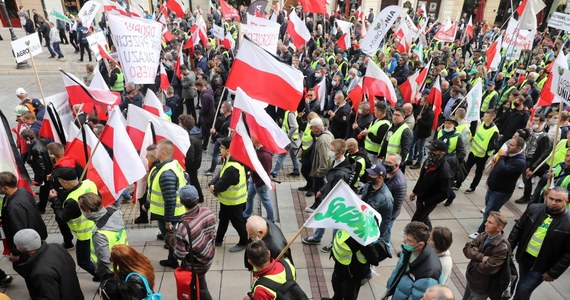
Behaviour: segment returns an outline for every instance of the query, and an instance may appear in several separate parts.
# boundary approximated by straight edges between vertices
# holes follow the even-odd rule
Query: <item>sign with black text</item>
[[[11,42],[14,54],[16,58],[17,63],[19,63],[30,59],[30,51],[32,56],[35,56],[42,53],[42,46],[39,39],[37,31],[34,33],[26,36]]]

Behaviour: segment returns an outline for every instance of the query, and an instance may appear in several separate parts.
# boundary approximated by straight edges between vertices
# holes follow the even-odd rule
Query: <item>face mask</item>
[[[556,125],[558,121],[558,119],[551,119],[549,123],[551,126],[554,125]]]
[[[321,78],[322,76],[322,74],[320,73],[315,73],[315,77],[317,78]]]
[[[328,155],[331,159],[334,159],[336,155],[337,154],[333,151],[329,150]]]
[[[363,113],[362,109],[358,109],[358,113],[361,114]]]
[[[408,252],[406,253],[410,253],[414,251],[414,247],[411,246],[406,244],[402,244],[402,247],[403,251]]]
[[[394,168],[394,166],[383,164],[383,165],[385,168],[387,173],[389,173],[393,172]]]
[[[533,124],[531,128],[534,130],[538,129],[539,127],[539,125],[537,124]]]
[[[335,80],[334,80],[331,82],[333,86],[336,86],[338,82]]]
[[[453,128],[444,128],[443,130],[446,132],[452,132],[453,130]]]

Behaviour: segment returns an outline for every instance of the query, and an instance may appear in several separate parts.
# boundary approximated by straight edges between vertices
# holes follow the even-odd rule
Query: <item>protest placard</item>
[[[11,42],[11,43],[17,63],[19,63],[28,60],[30,57],[30,49],[33,56],[35,56],[42,53],[42,46],[39,40],[38,33],[36,32],[26,36]]]
[[[101,55],[97,46],[98,44],[105,48],[107,47],[107,43],[106,38],[103,32],[100,31],[95,33],[88,36],[87,39],[89,46],[91,50],[95,55],[97,61],[101,60]]]
[[[94,0],[90,0],[90,1],[85,2],[81,8],[81,9],[78,14],[78,18],[80,19],[82,23],[85,27],[89,28],[99,9],[101,8],[102,4],[99,2]]]

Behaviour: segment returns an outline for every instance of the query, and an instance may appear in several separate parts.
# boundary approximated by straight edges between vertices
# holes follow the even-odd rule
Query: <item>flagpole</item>
[[[35,75],[36,79],[40,91],[41,97],[42,95],[42,100],[44,107],[46,106],[46,102],[45,97],[43,90],[38,73],[34,58],[29,42],[27,42],[28,49],[28,53],[30,53],[30,57]]]
[[[220,98],[216,112],[214,116],[214,121],[212,125],[212,128],[215,128],[215,124],[217,119],[218,114],[220,110],[222,102],[224,102],[224,98],[226,93],[227,88],[225,86],[224,89]],[[210,142],[209,144],[206,140],[206,150],[207,152]]]
[[[295,235],[288,243],[275,259],[275,261],[279,261],[282,258],[292,245],[294,241],[298,238],[301,233],[305,228],[305,227],[303,224],[299,229]]]
[[[559,124],[557,124],[554,137],[553,140],[553,146],[550,160],[549,169],[547,174],[550,174],[552,171],[554,163],[556,148],[558,141],[560,127]],[[562,99],[560,99],[558,111],[560,112],[563,110],[563,106],[564,102]],[[547,179],[547,182],[546,187],[549,187],[551,183],[552,178],[551,177]]]
[[[83,181],[83,179],[86,174],[86,172],[90,163],[91,163],[92,159],[94,156],[95,152],[100,144],[101,144],[101,140],[99,138],[98,141],[93,150],[91,153],[91,155],[86,163],[85,167],[84,168],[80,178],[79,177],[79,181]],[[87,143],[87,141],[85,140],[82,142]]]

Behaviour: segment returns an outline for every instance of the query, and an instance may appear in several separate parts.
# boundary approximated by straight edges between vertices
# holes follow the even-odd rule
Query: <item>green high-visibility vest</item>
[[[289,119],[289,114],[293,112],[290,111],[285,111],[282,126],[282,130],[286,133],[288,133],[290,128],[289,126],[289,122],[288,117]],[[294,141],[298,140],[299,136],[298,131],[298,127],[294,132],[292,138]],[[297,112],[294,112],[295,117],[297,117]]]
[[[341,264],[346,266],[350,265],[351,261],[352,261],[353,253],[349,246],[346,244],[346,240],[351,237],[345,230],[339,229],[336,234],[333,241],[332,252],[335,259]],[[361,264],[365,264],[367,261],[363,254],[362,254],[360,250],[355,253],[355,256]]]
[[[409,129],[408,128],[407,124],[403,123],[390,137],[388,140],[387,153],[395,153],[400,154],[401,150],[401,138],[403,133],[405,129]],[[403,160],[407,159],[407,157],[402,157]]]
[[[494,134],[499,132],[497,126],[493,124],[493,126],[487,129],[484,128],[484,122],[477,130],[473,138],[470,152],[476,157],[483,157],[492,155],[493,151],[487,151],[490,142]]]
[[[499,94],[494,90],[493,90],[485,96],[481,105],[481,107],[480,111],[482,112],[486,112],[489,108],[489,106],[493,97]]]
[[[554,157],[554,161],[553,165],[555,166],[560,163],[564,161],[565,157],[567,151],[570,147],[568,147],[567,139],[561,139],[557,144],[555,148]],[[546,160],[546,164],[550,166],[552,158],[552,154],[551,153]]]
[[[121,68],[117,66],[118,67],[114,68],[119,70],[119,73],[116,73],[117,78],[116,79],[113,85],[113,86],[110,87],[111,91],[119,92],[123,92],[124,90],[124,75]]]
[[[220,179],[223,175],[228,167],[232,167],[236,168],[239,172],[239,180],[237,184],[230,186],[227,190],[218,193],[218,200],[223,204],[229,206],[233,206],[245,203],[247,198],[247,186],[246,182],[245,169],[243,165],[239,163],[228,159],[224,164],[221,170],[220,175]]]
[[[156,175],[151,178],[151,176],[148,177],[148,193],[150,205],[150,212],[160,216],[165,216],[165,209],[163,195],[160,185],[160,175],[167,170],[172,170],[178,179],[178,186],[179,188],[187,184],[185,177],[183,168],[180,165],[177,160],[172,160],[172,161],[163,165],[156,173]],[[180,198],[177,191],[175,208],[174,212],[174,216],[182,216],[186,211],[184,207],[180,202]],[[151,169],[150,174],[154,173],[156,166]]]
[[[498,105],[502,105],[508,98],[510,94],[516,87],[514,85],[509,87],[502,93],[502,94],[498,102]]]
[[[448,149],[447,154],[451,154],[455,153],[456,147],[457,147],[458,139],[461,138],[461,134],[456,130],[456,132],[450,136],[444,139],[442,139],[443,135],[443,129],[439,131],[437,135],[437,139],[442,140],[448,145]]]
[[[383,125],[390,125],[390,122],[387,120],[380,120],[376,119],[370,126],[369,124],[368,133],[365,138],[364,145],[365,149],[369,152],[372,153],[379,154],[382,144],[378,143],[372,141],[369,136],[372,134],[377,135],[378,133],[379,128]]]
[[[309,125],[307,125],[303,133],[301,140],[301,146],[303,150],[306,150],[310,148],[313,142],[313,138],[311,134],[311,129]]]
[[[112,249],[115,245],[128,245],[126,229],[123,228],[117,231],[98,229],[97,228],[96,232],[102,234],[107,238],[108,244],[109,253],[111,253]],[[94,246],[93,240],[91,240],[90,243],[91,255],[91,259],[93,263],[97,263],[98,259],[96,255],[96,250]],[[112,264],[110,264],[108,269],[112,270]]]
[[[83,241],[90,240],[92,236],[92,232],[95,225],[93,221],[89,220],[82,214],[80,216],[67,222],[68,226],[75,236],[79,241]],[[64,203],[64,207],[67,201],[74,201],[78,202],[78,198],[83,195],[87,193],[97,193],[98,189],[96,184],[89,180],[85,180],[81,182],[79,187],[73,191],[69,193]]]
[[[547,233],[550,225],[552,221],[552,217],[548,215],[541,223],[537,228],[531,237],[526,249],[527,253],[534,257],[537,257],[539,253]]]

